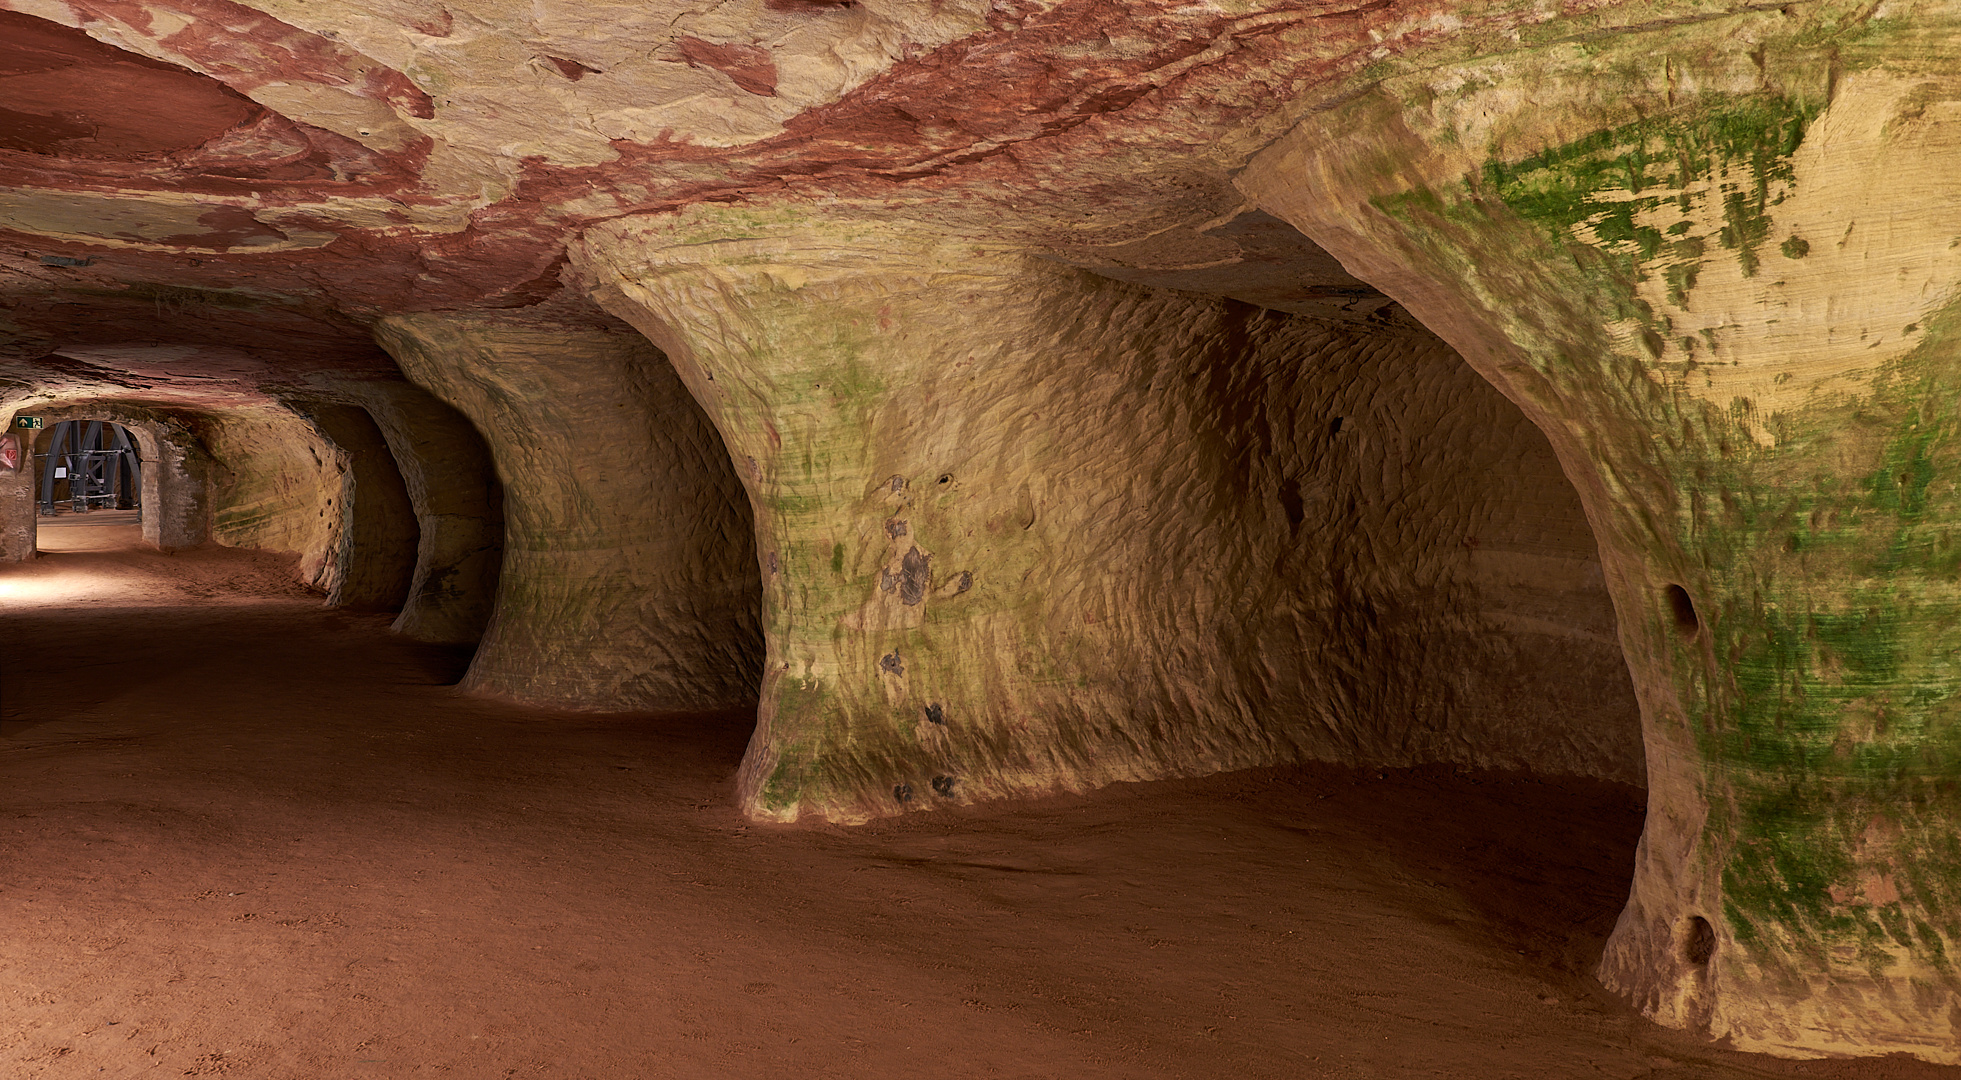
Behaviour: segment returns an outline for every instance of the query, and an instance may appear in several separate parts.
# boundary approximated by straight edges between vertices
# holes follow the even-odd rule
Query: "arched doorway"
[[[40,514],[50,518],[62,513],[81,514],[104,510],[141,512],[142,463],[134,436],[120,424],[96,420],[59,422],[47,431],[44,448],[34,456],[38,475],[38,505]]]
[[[102,420],[64,420],[51,425],[42,434],[30,463],[35,475],[36,549],[48,552],[108,549],[137,546],[142,540],[144,462],[135,435],[121,424]]]

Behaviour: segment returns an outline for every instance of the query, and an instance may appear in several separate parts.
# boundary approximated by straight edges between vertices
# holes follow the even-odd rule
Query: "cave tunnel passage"
[[[1269,700],[1269,720],[1308,709],[1358,730],[1336,762],[1277,767],[873,822],[856,829],[757,827],[731,804],[730,781],[757,715],[746,707],[587,712],[454,692],[453,648],[389,632],[388,613],[327,608],[300,577],[301,552],[271,543],[103,554],[130,582],[113,601],[23,605],[8,591],[59,560],[0,568],[0,773],[13,832],[0,851],[0,921],[28,929],[4,944],[8,978],[25,992],[0,1006],[20,1033],[0,1060],[278,1075],[449,1067],[495,1074],[545,1063],[575,1075],[708,1077],[906,1073],[924,1046],[982,1073],[1056,1060],[1078,1078],[1337,1075],[1358,1062],[1391,1074],[1578,1075],[1600,1062],[1629,1077],[1667,1056],[1711,1076],[1746,1075],[1732,1056],[1653,1029],[1593,990],[1588,968],[1625,895],[1627,858],[1640,828],[1640,799],[1604,749],[1545,752],[1535,740],[1477,745],[1476,709],[1531,718],[1558,711],[1523,689],[1492,703],[1468,688],[1400,733],[1370,707],[1386,671],[1336,678],[1370,652],[1439,670],[1434,687],[1492,659],[1438,634],[1498,626],[1527,600],[1492,587],[1470,556],[1524,545],[1530,531],[1493,522],[1558,517],[1559,501],[1518,478],[1477,488],[1469,471],[1539,461],[1517,431],[1495,452],[1459,437],[1485,406],[1469,386],[1424,383],[1359,350],[1295,388],[1299,435],[1260,483],[1218,486],[1272,502],[1241,517],[1294,560],[1260,608],[1269,655],[1330,656]],[[743,490],[705,419],[682,472],[670,446],[643,452],[671,470],[612,505],[582,493],[566,513],[612,507],[611,548],[568,573],[538,522],[577,473],[505,465],[504,501],[520,543],[536,536],[544,556],[505,577],[517,589],[591,587],[587,570],[644,550],[664,521],[721,521],[694,542],[735,548],[723,603],[739,612],[771,565],[755,555]],[[356,442],[340,417],[188,417],[212,457],[214,515],[233,537],[315,536],[298,526],[362,486],[351,465],[327,466]],[[1530,613],[1589,611],[1583,570]],[[1555,668],[1569,651],[1516,633],[1520,669]],[[545,437],[484,425],[489,450],[551,449]],[[956,499],[978,469],[924,473],[931,498]],[[1331,591],[1335,564],[1386,583],[1373,593]],[[1231,422],[1199,462],[1240,461]],[[563,620],[556,648],[611,642]],[[1329,516],[1353,497],[1405,515]],[[699,620],[679,625],[709,642],[751,642]],[[1544,558],[1577,561],[1584,527],[1558,541]],[[602,581],[612,603],[648,588],[626,575]],[[1445,484],[1407,484],[1411,462],[1439,469]],[[436,475],[400,455],[404,489]],[[660,630],[629,604],[617,625]],[[1371,409],[1368,402],[1418,399],[1422,408]],[[1325,347],[1333,331],[1285,327]],[[662,510],[679,490],[695,517]],[[1351,418],[1329,446],[1328,412]],[[1405,521],[1445,522],[1412,540]],[[1354,619],[1358,606],[1409,617]],[[365,413],[391,446],[382,410]],[[1293,479],[1302,512],[1278,495]]]

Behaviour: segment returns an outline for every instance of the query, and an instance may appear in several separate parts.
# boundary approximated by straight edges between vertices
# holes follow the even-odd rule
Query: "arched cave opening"
[[[1220,423],[1220,487],[1256,493],[1239,515],[1245,532],[1267,531],[1272,557],[1236,652],[1260,654],[1269,668],[1275,731],[1314,759],[1397,766],[1440,763],[1551,776],[1586,777],[1639,788],[1646,782],[1639,709],[1622,655],[1614,612],[1585,510],[1545,436],[1517,408],[1418,322],[1392,305],[1361,319],[1329,319],[1236,305],[1215,354],[1210,399]]]
[[[131,521],[141,520],[142,464],[136,441],[128,429],[117,423],[97,420],[63,420],[37,432],[33,462],[38,481],[37,510],[42,517],[53,519],[63,514],[80,515],[103,511],[138,511]]]
[[[140,543],[144,486],[143,463],[137,440],[128,428],[109,420],[63,420],[39,429],[24,429],[33,439],[31,455],[25,464],[33,478],[36,546],[38,552],[100,551],[134,547]]]

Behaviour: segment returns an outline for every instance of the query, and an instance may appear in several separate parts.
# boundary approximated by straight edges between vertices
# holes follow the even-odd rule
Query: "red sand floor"
[[[762,1078],[1881,1077],[1961,1077],[1907,1060],[1802,1063],[1738,1054],[1651,1026],[1599,991],[1587,972],[1621,901],[1642,810],[1640,792],[1605,784],[1425,770],[1281,769],[910,817],[858,827],[748,825],[730,807],[730,782],[749,730],[747,715],[569,715],[470,699],[448,688],[464,658],[390,636],[385,619],[332,613],[290,581],[286,559],[216,549],[169,556],[130,550],[134,528],[44,528],[48,556],[0,573],[0,1077],[221,1076],[294,1080],[358,1077]]]

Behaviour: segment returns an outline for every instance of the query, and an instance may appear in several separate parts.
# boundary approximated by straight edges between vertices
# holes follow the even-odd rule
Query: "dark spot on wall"
[[[936,702],[927,705],[924,710],[925,717],[929,722],[941,725],[945,724],[943,706]]]
[[[930,583],[930,557],[915,547],[907,552],[903,558],[899,584],[899,595],[903,603],[909,606],[916,606],[923,601]]]
[[[1334,417],[1329,425],[1328,433],[1330,437],[1338,436],[1341,432],[1344,424],[1344,418],[1340,417]]]
[[[931,778],[931,786],[936,793],[943,797],[951,797],[953,792],[955,782],[953,777],[945,775],[939,775]]]
[[[1291,526],[1297,526],[1303,523],[1305,516],[1304,502],[1298,480],[1290,477],[1283,481],[1278,494],[1281,505]]]
[[[887,521],[885,525],[885,531],[889,538],[895,539],[908,535],[908,523],[903,520],[893,519]]]
[[[957,595],[970,590],[973,584],[973,575],[971,571],[962,571],[958,580],[958,584],[955,593]]]
[[[902,660],[898,653],[895,651],[886,655],[880,659],[880,667],[883,671],[900,676],[904,676],[904,668]]]
[[[893,794],[895,799],[900,802],[907,802],[911,800],[912,796],[912,787],[908,784],[903,783],[896,785],[893,789]]]

